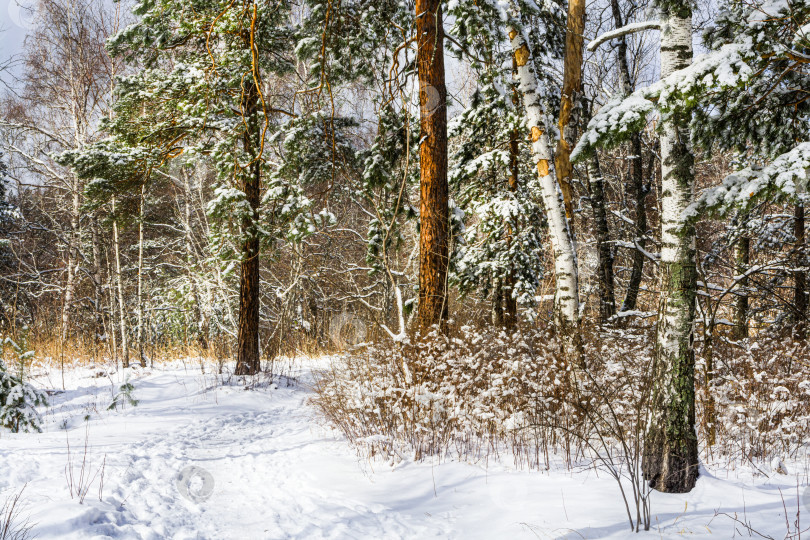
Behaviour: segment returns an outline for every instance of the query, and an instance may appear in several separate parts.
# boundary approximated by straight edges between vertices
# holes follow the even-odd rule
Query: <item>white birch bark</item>
[[[694,169],[686,118],[683,122],[666,121],[661,138],[662,182],[661,209],[662,243],[661,262],[667,275],[680,274],[683,264],[694,266],[695,237],[693,231],[685,231],[684,210],[693,200]],[[677,354],[679,349],[691,336],[694,312],[693,306],[672,297],[675,291],[665,289],[661,309],[662,320],[659,324],[658,341],[662,356]],[[661,77],[665,78],[674,72],[689,66],[692,59],[692,36],[691,17],[685,18],[673,16],[664,19],[661,40]]]
[[[661,210],[662,243],[661,264],[662,295],[659,306],[657,333],[657,347],[653,369],[653,386],[650,405],[651,411],[644,443],[643,469],[645,477],[652,487],[662,492],[688,492],[694,487],[698,473],[697,437],[695,431],[694,355],[693,345],[696,286],[695,237],[694,227],[686,222],[683,212],[692,201],[694,189],[694,161],[689,138],[689,116],[676,113],[664,119],[661,143],[662,177]],[[692,60],[692,32],[690,7],[685,3],[681,6],[669,6],[662,19],[661,50],[661,78],[689,66]]]
[[[546,128],[545,115],[538,92],[538,83],[527,42],[521,31],[514,25],[508,24],[507,29],[511,42],[511,46],[517,65],[518,89],[522,97],[526,115],[526,126],[530,130],[532,143],[532,154],[537,170],[545,210],[548,220],[554,258],[556,283],[554,312],[556,326],[564,335],[574,331],[578,333],[579,319],[578,274],[575,242],[566,217],[561,189],[554,174],[551,147]]]

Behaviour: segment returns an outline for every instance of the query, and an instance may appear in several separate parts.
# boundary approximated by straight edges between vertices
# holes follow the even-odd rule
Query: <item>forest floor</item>
[[[571,471],[561,466],[538,472],[513,470],[505,460],[481,464],[405,460],[397,465],[361,458],[338,432],[326,425],[309,401],[313,368],[324,365],[322,360],[296,362],[288,384],[257,383],[253,389],[222,383],[214,373],[202,373],[199,364],[174,362],[148,369],[129,369],[137,405],[107,410],[126,374],[107,374],[103,368],[72,368],[65,373],[65,392],[60,370],[34,378],[35,385],[53,391],[41,434],[0,434],[0,503],[22,489],[22,517],[30,520],[36,538],[177,538],[245,539],[262,538],[632,538],[616,481],[588,467]],[[768,466],[733,469],[716,464],[703,467],[696,489],[686,495],[652,495],[652,532],[657,539],[689,536],[731,538],[737,530],[749,536],[742,526],[716,511],[736,515],[762,533],[783,539],[787,530],[783,497],[792,523],[799,505],[804,519],[810,525],[810,492],[806,492],[808,458],[787,464],[789,475],[774,474]]]

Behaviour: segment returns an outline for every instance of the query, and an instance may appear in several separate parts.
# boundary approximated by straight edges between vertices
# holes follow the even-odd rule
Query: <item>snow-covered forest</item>
[[[0,538],[599,538],[709,536],[784,539],[810,538],[810,249],[805,219],[810,173],[810,0],[6,0],[0,35]]]

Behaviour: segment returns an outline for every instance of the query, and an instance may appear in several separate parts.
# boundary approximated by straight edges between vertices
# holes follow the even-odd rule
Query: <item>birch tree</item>
[[[697,281],[694,225],[686,222],[684,214],[694,195],[694,159],[691,148],[688,115],[675,113],[663,125],[661,139],[662,184],[661,207],[661,265],[662,295],[659,306],[656,352],[653,365],[653,387],[650,406],[651,415],[644,443],[643,472],[650,485],[663,492],[688,492],[694,487],[698,473],[698,452],[695,425],[694,350],[694,324]],[[661,73],[662,79],[690,65],[692,59],[692,39],[691,6],[688,2],[673,2],[662,6],[661,53]]]
[[[546,113],[543,108],[535,68],[526,38],[515,19],[508,18],[506,26],[517,68],[518,89],[521,95],[526,116],[525,123],[531,138],[532,157],[534,161],[548,223],[554,257],[555,277],[554,323],[565,344],[567,354],[578,356],[581,346],[577,258],[575,240],[566,215],[562,191],[554,173],[553,159],[546,121]]]
[[[662,292],[659,305],[648,430],[644,439],[643,472],[650,485],[663,492],[688,492],[694,487],[698,472],[697,437],[695,430],[694,339],[695,304],[697,281],[694,225],[687,219],[686,210],[693,201],[694,163],[689,131],[690,111],[672,107],[662,120],[661,136],[662,184],[661,209],[661,286]],[[692,4],[688,1],[659,2],[661,37],[660,53],[662,81],[676,77],[692,62]],[[574,158],[593,149],[588,146],[607,137],[614,142],[627,137],[646,121],[646,115],[653,109],[652,103],[632,95],[605,106],[591,121],[582,146],[576,150]]]

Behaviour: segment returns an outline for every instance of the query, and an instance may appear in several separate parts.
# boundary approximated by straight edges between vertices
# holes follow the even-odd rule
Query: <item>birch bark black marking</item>
[[[661,138],[662,176],[661,226],[662,230],[661,268],[662,294],[659,306],[656,349],[653,365],[653,383],[642,467],[644,475],[652,487],[663,492],[688,492],[694,487],[698,474],[698,453],[695,426],[694,351],[693,347],[696,288],[695,239],[694,226],[685,222],[682,212],[693,199],[694,161],[689,139],[688,118],[677,114],[666,121]],[[691,64],[692,27],[690,10],[681,5],[676,14],[670,11],[664,14],[661,41],[661,78]]]
[[[545,116],[537,90],[538,84],[526,39],[516,26],[509,24],[507,28],[518,73],[518,86],[526,112],[526,124],[531,134],[532,154],[537,170],[542,192],[542,197],[548,221],[554,258],[556,283],[554,313],[554,322],[557,333],[561,336],[566,356],[575,357],[577,362],[582,360],[579,309],[578,276],[575,241],[567,221],[561,190],[553,172],[551,149],[545,123]]]

